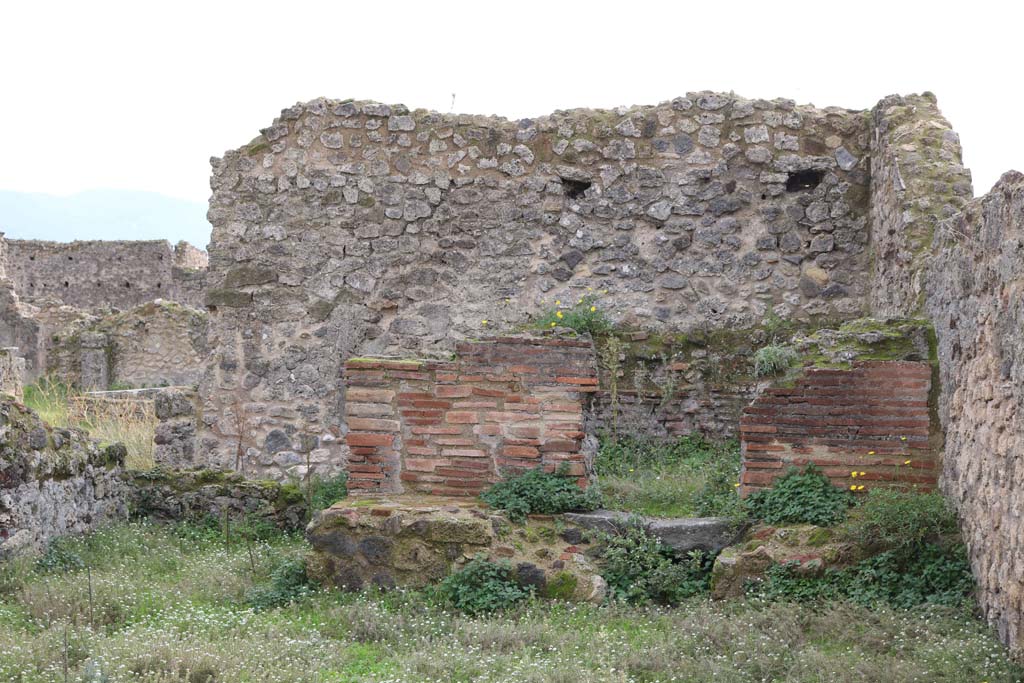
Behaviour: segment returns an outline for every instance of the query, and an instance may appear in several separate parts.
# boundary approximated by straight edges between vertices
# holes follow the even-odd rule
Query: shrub
[[[309,595],[313,590],[311,583],[307,575],[305,564],[301,558],[288,558],[281,561],[271,573],[269,581],[263,585],[257,586],[249,591],[248,600],[250,606],[257,611],[283,606]]]
[[[556,302],[556,307],[542,315],[534,321],[534,326],[543,329],[557,326],[570,328],[580,334],[587,333],[595,335],[608,333],[613,327],[611,322],[607,316],[597,305],[596,297],[588,295],[579,299],[576,304],[569,308],[563,308],[560,302]]]
[[[707,590],[712,559],[697,550],[680,563],[671,549],[661,543],[658,538],[650,534],[638,523],[632,523],[617,534],[603,534],[600,553],[602,577],[607,581],[611,598],[639,604],[653,603],[671,605]]]
[[[529,514],[556,514],[569,511],[587,511],[597,509],[601,504],[600,492],[593,486],[585,491],[581,490],[574,479],[565,477],[561,472],[547,473],[539,469],[534,469],[496,484],[481,494],[480,498],[492,507],[505,510],[513,521],[521,521]]]
[[[927,542],[917,552],[908,554],[891,551],[881,553],[842,570],[828,569],[823,576],[802,576],[797,573],[793,564],[778,564],[768,569],[764,583],[749,586],[748,592],[766,599],[798,602],[847,600],[866,606],[888,605],[896,608],[907,609],[923,604],[959,606],[970,598],[974,584],[963,545],[942,546]]]
[[[778,344],[772,344],[759,349],[754,355],[754,377],[761,377],[777,375],[788,369],[798,359],[798,354],[790,347]]]
[[[340,473],[333,477],[325,479],[318,476],[312,477],[310,481],[310,501],[311,511],[322,510],[345,498],[348,494],[347,487],[347,473]]]
[[[437,587],[436,592],[441,601],[454,608],[469,615],[477,615],[509,608],[531,597],[531,591],[517,583],[514,578],[512,565],[508,561],[492,562],[482,554],[477,556],[458,571],[447,576]]]
[[[71,571],[85,569],[85,563],[78,551],[73,537],[55,537],[49,543],[44,553],[36,561],[36,568],[43,573],[63,573]]]
[[[858,543],[870,541],[885,548],[905,552],[922,547],[929,541],[937,541],[957,531],[956,517],[941,494],[937,492],[924,493],[891,489],[875,489],[870,491],[862,503],[851,510],[849,518],[841,532],[847,540]]]
[[[850,502],[850,494],[835,487],[821,471],[811,464],[802,471],[792,468],[782,477],[776,480],[771,488],[756,492],[747,499],[747,504],[752,516],[769,524],[806,523],[822,526],[831,526],[843,520]]]

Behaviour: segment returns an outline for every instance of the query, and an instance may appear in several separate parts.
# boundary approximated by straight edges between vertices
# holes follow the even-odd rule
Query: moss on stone
[[[548,599],[565,600],[570,600],[574,597],[578,583],[578,578],[573,574],[567,571],[560,571],[548,579],[546,584],[542,592],[542,596]]]

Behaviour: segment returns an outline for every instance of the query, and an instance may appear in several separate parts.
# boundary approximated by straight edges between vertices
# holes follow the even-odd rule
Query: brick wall
[[[346,363],[345,372],[349,487],[356,490],[397,492],[404,491],[451,495],[475,495],[509,471],[543,467],[550,472],[562,466],[585,487],[591,460],[585,444],[583,417],[588,395],[596,391],[598,382],[593,347],[589,341],[503,337],[458,344],[455,361],[352,359]]]
[[[864,486],[863,491],[880,484],[935,488],[938,472],[937,444],[930,415],[931,366],[924,362],[858,362],[849,370],[810,369],[791,387],[766,389],[744,412],[740,426],[743,460],[740,491],[744,495],[768,486],[791,465],[800,467],[814,462],[838,487]]]
[[[701,385],[684,386],[675,390],[672,398],[667,401],[660,395],[626,390],[618,392],[618,406],[614,405],[609,391],[603,389],[593,395],[591,423],[596,431],[616,431],[620,434],[673,439],[687,435],[697,434],[717,440],[728,440],[736,437],[742,411],[758,393],[755,383],[736,383],[717,387]]]

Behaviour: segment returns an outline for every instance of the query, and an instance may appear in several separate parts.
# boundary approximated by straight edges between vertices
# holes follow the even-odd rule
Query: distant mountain
[[[8,238],[62,241],[85,240],[130,240],[167,239],[172,243],[185,240],[204,250],[209,240],[211,228],[206,219],[207,208],[205,204],[142,191],[92,190],[66,196],[0,190],[0,229]]]

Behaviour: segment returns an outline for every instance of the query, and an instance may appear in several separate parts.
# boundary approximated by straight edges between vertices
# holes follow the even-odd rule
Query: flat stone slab
[[[614,532],[624,528],[638,519],[647,531],[658,538],[663,543],[682,555],[697,550],[712,553],[717,553],[737,540],[745,530],[742,526],[738,527],[733,519],[721,517],[691,518],[660,518],[643,516],[620,511],[599,510],[589,513],[567,513],[563,516],[565,520],[583,527],[608,532]]]

